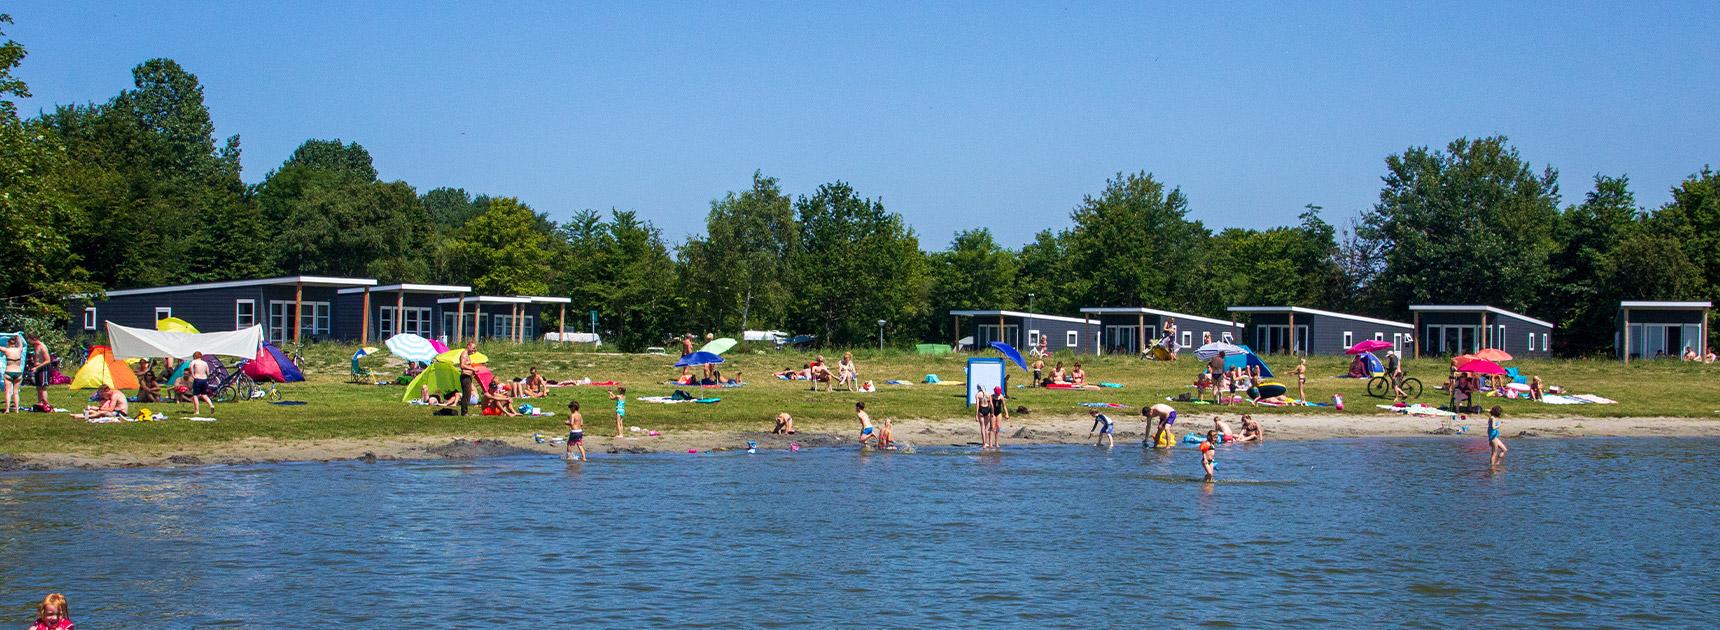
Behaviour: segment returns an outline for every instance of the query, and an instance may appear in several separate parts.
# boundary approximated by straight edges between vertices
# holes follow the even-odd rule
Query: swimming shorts
[[[866,436],[871,435],[874,431],[874,427],[868,426],[863,428],[860,432],[861,436]]]
[[[567,438],[568,444],[579,444],[583,442],[583,431],[570,431]]]
[[[193,396],[205,396],[209,394],[208,389],[208,379],[195,379],[192,383],[191,392]]]
[[[1113,434],[1113,423],[1107,419],[1104,423],[1100,431],[1101,434]]]
[[[51,378],[50,369],[46,366],[34,370],[33,375],[33,381],[36,386],[41,387],[46,387],[50,384]]]
[[[1173,410],[1167,416],[1163,423],[1165,426],[1174,425],[1177,417],[1177,412]]]

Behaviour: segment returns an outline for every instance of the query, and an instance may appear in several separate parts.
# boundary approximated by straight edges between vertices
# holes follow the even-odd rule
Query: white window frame
[[[1192,331],[1184,330],[1180,332],[1181,337],[1179,341],[1180,346],[1186,348],[1192,346]]]
[[[432,330],[433,308],[408,306],[399,309],[391,305],[380,306],[378,318],[379,336],[385,338],[404,333],[415,334],[428,339],[433,338]]]
[[[529,341],[536,338],[536,321],[534,316],[530,315],[523,315],[521,319],[523,332],[521,339],[525,341]]]
[[[83,315],[83,329],[87,331],[92,331],[97,330],[98,320],[97,311],[97,307],[85,307]]]
[[[1347,349],[1354,346],[1353,335],[1353,331],[1345,331],[1342,333],[1343,343],[1343,348]]]
[[[158,306],[154,308],[154,321],[158,322],[164,319],[173,317],[172,312],[172,307],[164,307]]]
[[[313,339],[329,337],[331,331],[331,318],[332,312],[330,302],[324,301],[303,301],[300,333],[301,341],[305,336]],[[267,336],[272,343],[280,344],[292,341],[292,324],[295,302],[291,300],[271,300],[268,302],[269,314]]]
[[[236,299],[234,302],[234,330],[241,330],[256,325],[257,318],[256,307],[256,301],[253,299]],[[248,323],[242,316],[240,309],[241,305],[248,305],[250,310]]]
[[[976,328],[975,344],[976,348],[982,348],[991,341],[1000,341],[1013,345],[1018,345],[1014,342],[1020,339],[1020,326],[1013,324],[1005,324],[1000,332],[998,324],[978,324]]]
[[[1384,341],[1384,333],[1378,331],[1374,333],[1374,340],[1379,341]]]
[[[1497,326],[1497,333],[1495,337],[1498,349],[1504,350],[1505,346],[1505,340],[1509,338],[1506,335],[1506,325],[1501,324]]]
[[[1122,344],[1113,344],[1114,341],[1119,341],[1125,337],[1131,342],[1122,352],[1132,354],[1142,351],[1144,341],[1136,338],[1140,327],[1133,325],[1105,325],[1101,338],[1101,346],[1108,351],[1113,347],[1124,348]]]
[[[1220,334],[1222,342],[1227,343],[1234,343],[1234,336],[1232,332],[1227,331]]]
[[[1079,331],[1066,331],[1066,347],[1075,348],[1079,345]]]
[[[1392,347],[1394,352],[1401,354],[1402,341],[1404,336],[1403,333],[1393,333]]]
[[[1541,346],[1543,352],[1550,352],[1549,339],[1548,333],[1541,333]]]
[[[1536,335],[1532,332],[1528,334],[1527,350],[1531,352],[1535,351],[1535,339]]]
[[[1031,348],[1037,348],[1041,336],[1041,332],[1036,329],[1030,329],[1028,332],[1026,347]]]

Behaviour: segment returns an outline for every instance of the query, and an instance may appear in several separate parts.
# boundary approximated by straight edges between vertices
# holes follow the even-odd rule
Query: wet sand
[[[364,440],[316,440],[294,441],[250,439],[169,450],[123,453],[41,453],[0,456],[0,471],[214,465],[309,461],[429,459],[464,459],[534,453],[561,453],[560,444],[535,442],[529,429],[517,435],[450,435]],[[797,435],[772,435],[762,424],[759,431],[667,431],[658,436],[647,436],[643,430],[621,438],[587,433],[586,451],[598,458],[641,453],[740,450],[750,439],[766,450],[831,447],[857,447],[855,431],[822,424],[801,428]],[[1383,414],[1375,415],[1274,415],[1258,417],[1268,441],[1372,437],[1420,437],[1475,440],[1485,433],[1485,417],[1470,417],[1466,433],[1454,434],[1437,418]],[[1720,437],[1720,418],[1584,418],[1577,417],[1507,418],[1502,432],[1507,439],[1562,438],[1597,436]],[[1004,422],[1002,446],[1093,443],[1098,436],[1089,437],[1090,418],[1081,416],[1019,418]],[[918,447],[978,445],[975,421],[966,418],[938,420],[896,420],[893,428],[895,440]],[[1119,445],[1136,445],[1144,438],[1140,417],[1118,409],[1115,439]],[[1179,434],[1212,428],[1211,415],[1184,413],[1175,427]],[[1224,415],[1233,430],[1240,430],[1235,414]],[[544,431],[545,439],[565,434]]]

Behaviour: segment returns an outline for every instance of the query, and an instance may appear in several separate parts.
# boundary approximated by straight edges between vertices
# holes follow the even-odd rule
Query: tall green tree
[[[823,184],[811,195],[797,198],[795,206],[800,226],[800,247],[791,260],[799,295],[790,308],[790,320],[797,329],[816,332],[822,344],[851,345],[875,342],[878,329],[877,320],[884,320],[909,333],[892,337],[899,343],[907,343],[923,329],[929,313],[927,294],[930,279],[927,263],[917,238],[898,215],[887,211],[880,201],[859,196],[846,182]]]
[[[444,230],[459,228],[472,218],[483,212],[487,207],[490,200],[487,196],[481,195],[475,198],[463,189],[443,187],[428,191],[420,197],[420,202],[430,218],[439,229]]]
[[[255,190],[256,204],[279,232],[280,269],[288,273],[308,273],[351,276],[382,275],[393,281],[430,281],[431,257],[428,253],[433,227],[414,190],[404,182],[379,182],[369,153],[361,145],[333,140],[310,140],[301,145],[278,169],[268,174]]]
[[[1198,310],[1215,314],[1233,305],[1287,305],[1326,308],[1337,306],[1344,278],[1339,264],[1335,230],[1320,217],[1318,206],[1309,206],[1301,215],[1298,226],[1272,228],[1260,231],[1235,228],[1224,230],[1211,239],[1204,251],[1203,267],[1206,286],[1195,293],[1203,298]]]
[[[787,306],[792,298],[788,277],[788,261],[798,247],[800,234],[790,197],[782,192],[779,181],[755,171],[750,189],[737,194],[732,192],[713,202],[706,221],[706,237],[690,239],[681,250],[684,293],[694,316],[704,327],[730,331],[759,327],[772,328],[782,325]]]
[[[472,262],[476,275],[471,280],[474,290],[481,294],[506,295],[547,295],[553,280],[552,265],[551,234],[539,228],[533,211],[515,198],[503,197],[491,200],[488,209],[467,223],[461,256]]]
[[[1046,229],[1036,233],[1033,241],[1023,246],[1017,256],[1018,268],[1016,300],[1035,311],[1049,314],[1072,313],[1084,305],[1069,287],[1071,277],[1075,275],[1068,251],[1066,234]]]
[[[203,89],[197,78],[170,59],[151,59],[133,69],[134,86],[100,107],[62,107],[42,121],[60,135],[73,159],[76,201],[90,218],[75,240],[85,246],[87,261],[104,285],[115,287],[170,284],[261,275],[273,271],[269,239],[255,210],[246,200],[239,167],[240,149],[237,135],[217,145],[212,120],[203,99]]]
[[[1547,288],[1546,309],[1559,325],[1558,344],[1560,353],[1575,355],[1610,353],[1618,303],[1628,285],[1617,284],[1617,275],[1611,272],[1613,251],[1636,232],[1643,215],[1625,177],[1612,177],[1597,175],[1583,202],[1569,207],[1564,211],[1555,231],[1559,248],[1553,255],[1551,264],[1558,279]]]
[[[0,47],[0,222],[8,236],[6,245],[0,248],[0,321],[10,331],[25,323],[23,319],[65,316],[64,296],[96,290],[70,237],[85,220],[63,178],[72,164],[55,130],[38,124],[27,124],[18,118],[15,99],[30,96],[27,85],[14,74],[27,54],[23,45],[8,38]],[[0,14],[0,24],[11,24],[10,15]]]
[[[1443,151],[1416,146],[1386,159],[1388,168],[1378,202],[1363,217],[1361,236],[1385,257],[1379,276],[1370,279],[1391,312],[1403,312],[1410,303],[1452,304],[1482,301],[1507,309],[1532,312],[1555,275],[1548,261],[1557,247],[1552,230],[1559,217],[1557,173],[1549,167],[1537,173],[1503,137],[1453,140]]]
[[[945,316],[950,310],[969,309],[1013,309],[1018,307],[1018,288],[1016,284],[1019,265],[1015,252],[998,245],[987,227],[957,232],[948,249],[928,255],[932,277],[929,291],[931,308],[927,333],[934,340],[956,339],[952,320]]]
[[[1145,172],[1114,176],[1098,196],[1089,196],[1071,213],[1074,225],[1067,237],[1069,258],[1074,276],[1068,286],[1078,303],[1091,306],[1148,306],[1194,310],[1198,305],[1199,265],[1208,232],[1199,222],[1187,220],[1188,200],[1179,189],[1169,188]]]

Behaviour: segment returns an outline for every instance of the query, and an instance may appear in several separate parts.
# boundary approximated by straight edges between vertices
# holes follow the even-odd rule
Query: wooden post
[[[474,302],[474,321],[473,319],[474,329],[473,340],[482,340],[481,321],[481,302]]]
[[[1292,309],[1289,313],[1289,333],[1288,337],[1289,341],[1289,353],[1293,355],[1296,354],[1297,345],[1296,344],[1296,332],[1295,315]]]
[[[298,344],[300,340],[300,333],[302,326],[302,308],[303,288],[302,281],[298,281],[296,285],[294,315],[294,324],[292,338],[294,343]]]
[[[463,343],[463,330],[465,325],[464,314],[464,308],[465,296],[463,293],[459,295],[457,303],[457,313],[454,337],[456,343]]]
[[[560,342],[565,342],[565,316],[566,304],[564,303],[559,306],[558,325],[558,338]]]
[[[960,315],[956,315],[952,314],[953,337],[952,350],[959,349],[959,341],[961,337],[960,332]]]
[[[516,343],[523,343],[524,339],[523,327],[524,305],[515,303],[515,309],[513,330],[514,328],[514,339]]]
[[[1630,309],[1627,307],[1623,309],[1623,324],[1622,328],[1623,344],[1623,364],[1628,367],[1629,363],[1631,343],[1630,318]]]
[[[396,311],[393,318],[394,334],[400,334],[403,330],[403,297],[404,291],[403,288],[397,291]]]
[[[1419,311],[1414,311],[1412,315],[1413,317],[1412,340],[1412,346],[1413,358],[1419,359],[1419,340],[1421,336],[1421,328],[1419,322]]]
[[[1491,344],[1491,334],[1487,318],[1487,311],[1481,311],[1481,333],[1476,340],[1480,345],[1481,349],[1492,347]]]
[[[371,320],[370,315],[370,309],[371,305],[370,298],[370,290],[368,286],[363,289],[362,305],[361,328],[361,345],[367,345],[368,341],[368,332]]]
[[[1004,317],[1000,312],[998,319],[999,330],[998,331],[998,337],[995,341],[1006,343],[1008,343],[1005,333],[1005,327],[1004,329],[1005,322]]]

